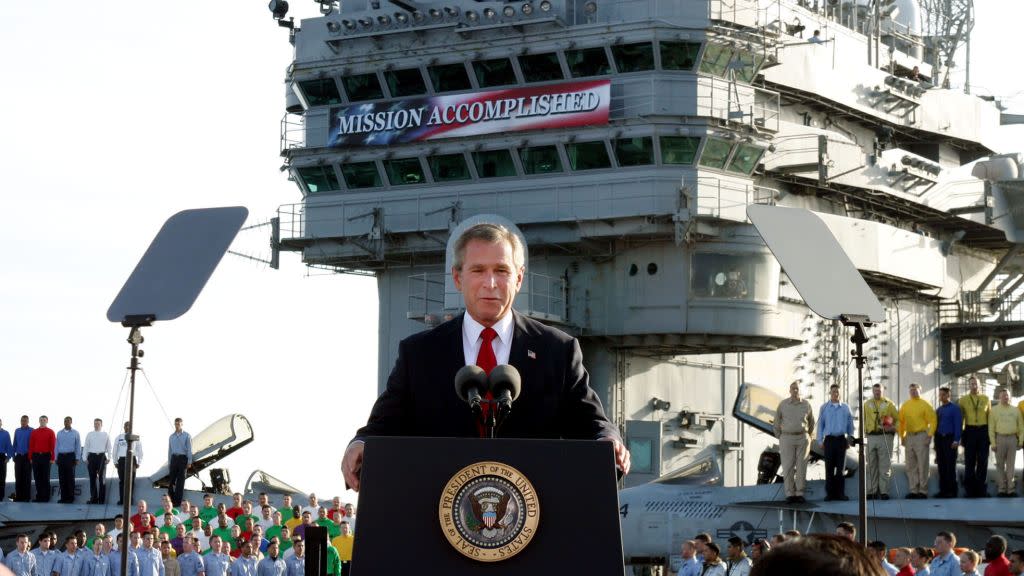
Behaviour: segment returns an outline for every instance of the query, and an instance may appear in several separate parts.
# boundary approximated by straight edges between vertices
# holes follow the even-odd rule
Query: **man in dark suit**
[[[590,386],[578,342],[570,336],[512,311],[512,303],[522,284],[525,257],[523,247],[517,236],[498,224],[478,224],[467,229],[454,244],[453,280],[465,299],[466,313],[431,330],[411,336],[400,343],[398,358],[385,390],[377,400],[367,422],[347,448],[341,466],[349,487],[358,491],[363,452],[363,437],[392,435],[454,437],[479,437],[478,423],[467,406],[458,397],[453,386],[455,374],[465,365],[476,364],[488,371],[496,365],[511,364],[522,374],[522,392],[513,409],[498,428],[496,436],[510,438],[562,438],[607,440],[613,443],[616,463],[627,474],[631,460],[616,427],[606,419],[600,400]]]

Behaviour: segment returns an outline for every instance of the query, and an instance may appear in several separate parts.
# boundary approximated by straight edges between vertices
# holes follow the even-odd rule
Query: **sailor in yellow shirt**
[[[867,483],[866,490],[868,499],[882,498],[888,501],[891,476],[891,463],[898,412],[894,403],[882,395],[883,390],[881,384],[873,384],[872,389],[872,397],[864,402],[864,430],[867,437],[866,449]]]
[[[898,432],[903,444],[906,448],[906,467],[909,486],[907,499],[927,499],[929,473],[930,441],[936,430],[937,418],[934,408],[925,400],[920,397],[920,385],[914,382],[910,387],[910,399],[904,402],[898,413]]]
[[[1016,450],[1024,441],[1024,419],[1019,408],[1010,405],[1009,391],[1002,388],[997,394],[999,400],[999,404],[991,408],[989,419],[989,438],[996,457],[996,481],[999,497],[1011,497],[1016,496],[1014,481]]]
[[[337,550],[341,563],[341,572],[342,576],[348,575],[352,555],[354,538],[350,526],[347,521],[342,521],[340,525],[340,535],[335,537],[331,541],[332,546]]]
[[[979,380],[973,376],[968,379],[970,393],[959,398],[959,403],[964,423],[961,444],[964,450],[964,476],[963,483],[967,498],[987,497],[987,481],[989,450],[988,420],[991,403],[987,396],[979,392]]]

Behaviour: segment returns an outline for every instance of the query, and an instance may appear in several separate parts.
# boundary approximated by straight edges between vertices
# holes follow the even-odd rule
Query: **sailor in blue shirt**
[[[191,436],[182,429],[182,419],[177,417],[174,421],[175,432],[170,435],[168,446],[168,461],[170,481],[168,492],[175,507],[181,506],[186,471],[192,466],[193,456]]]
[[[846,451],[848,447],[847,436],[852,436],[854,432],[852,413],[849,406],[845,403],[840,401],[840,393],[838,384],[833,384],[830,388],[830,401],[820,407],[817,428],[817,439],[823,450],[826,469],[826,501],[839,500],[850,500],[845,494],[844,468]]]
[[[87,557],[82,551],[78,550],[77,541],[74,536],[68,536],[65,541],[65,551],[57,556],[53,563],[52,570],[52,574],[56,574],[62,576],[88,576]]]
[[[56,453],[60,494],[59,503],[72,503],[74,499],[74,484],[75,468],[81,457],[81,439],[78,431],[71,428],[72,418],[69,416],[64,418],[64,428],[56,432]]]
[[[305,570],[304,541],[300,538],[293,539],[293,548],[294,554],[286,559],[287,572],[287,576],[304,576]]]
[[[53,571],[53,565],[59,554],[56,550],[52,549],[53,544],[57,541],[51,538],[49,533],[45,533],[38,539],[38,547],[30,551],[36,558],[36,571],[39,576],[50,576]]]
[[[29,540],[27,535],[23,534],[19,534],[16,539],[16,549],[6,556],[3,563],[13,572],[15,576],[37,576],[36,557],[29,550]]]
[[[122,532],[118,537],[120,541],[119,544],[120,549],[112,549],[107,555],[110,567],[111,574],[114,576],[120,576],[121,572],[121,549],[127,548],[127,555],[128,563],[127,576],[139,576],[139,567],[136,553],[129,543],[125,543],[129,533]],[[109,535],[105,538],[111,538]]]
[[[29,451],[29,439],[33,429],[28,425],[29,419],[27,415],[22,415],[21,420],[21,426],[15,429],[13,443],[13,452],[15,479],[16,483],[15,492],[15,502],[28,502],[30,498],[30,492],[32,473]]]
[[[939,389],[940,405],[936,412],[938,422],[934,442],[939,478],[939,492],[937,496],[941,498],[955,498],[958,494],[958,489],[956,477],[956,462],[958,449],[960,445],[963,422],[962,413],[959,405],[950,401],[950,389],[944,386]]]
[[[183,552],[177,556],[180,569],[181,576],[204,576],[205,572],[205,568],[203,558],[195,552],[195,539],[191,536],[185,536],[182,541]]]
[[[139,573],[140,576],[165,576],[165,571],[162,556],[159,550],[153,547],[154,538],[152,533],[146,533],[142,538],[142,546],[136,553],[138,559]]]
[[[0,421],[0,487],[6,487],[7,460],[14,457],[13,444],[9,432],[2,428],[2,421]]]
[[[930,564],[930,576],[961,576],[962,572],[959,559],[953,550],[956,543],[956,539],[955,535],[949,532],[942,531],[937,534],[934,543],[934,547],[936,551],[936,555]]]
[[[231,576],[257,576],[257,559],[252,553],[252,547],[250,541],[243,541],[241,545],[241,554],[232,564],[230,570]]]
[[[92,576],[120,576],[120,574],[114,574],[111,570],[111,565],[109,555],[112,545],[112,541],[108,540],[102,540],[95,550],[90,562]]]
[[[206,576],[225,576],[230,568],[231,564],[231,557],[219,552],[221,548],[221,536],[214,535],[210,539],[210,547],[212,551],[204,555],[204,564]]]
[[[287,565],[283,559],[279,556],[279,546],[276,539],[268,545],[266,557],[260,561],[257,567],[257,576],[285,576],[287,572]]]

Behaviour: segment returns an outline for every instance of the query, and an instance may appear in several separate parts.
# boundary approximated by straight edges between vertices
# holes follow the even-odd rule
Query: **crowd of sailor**
[[[212,494],[205,494],[202,507],[183,499],[180,509],[175,507],[168,495],[164,495],[159,509],[151,511],[145,499],[138,501],[135,513],[126,522],[122,515],[115,516],[112,527],[98,522],[91,536],[80,529],[62,538],[53,532],[44,532],[32,543],[27,535],[18,535],[14,550],[0,551],[3,564],[17,576],[117,576],[121,573],[122,549],[127,546],[128,576],[305,576],[306,541],[314,536],[311,527],[325,528],[327,535],[327,575],[342,576],[348,573],[352,554],[356,516],[355,507],[335,497],[329,506],[322,505],[312,493],[305,504],[293,504],[291,495],[283,495],[280,507],[272,506],[266,493],[259,494],[256,504],[235,493],[231,508],[222,503],[215,505]]]

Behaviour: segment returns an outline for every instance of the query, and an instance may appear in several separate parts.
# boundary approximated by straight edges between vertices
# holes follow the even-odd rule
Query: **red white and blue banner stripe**
[[[563,128],[607,124],[609,119],[610,79],[604,79],[512,89],[418,98],[335,107],[330,110],[330,123],[327,146],[334,147],[388,145],[494,133]]]

